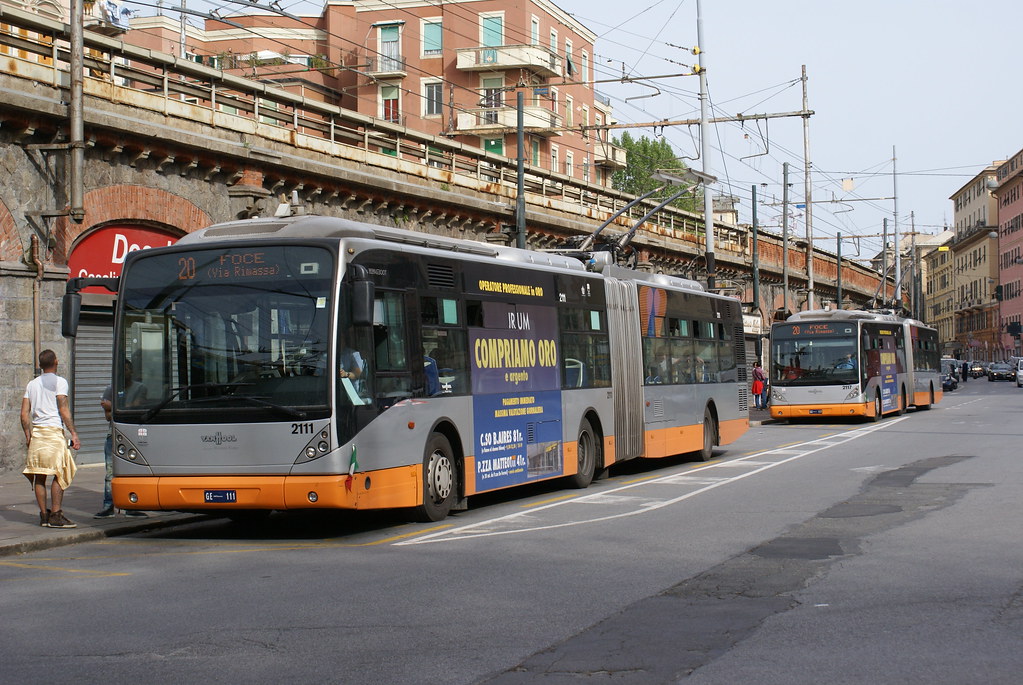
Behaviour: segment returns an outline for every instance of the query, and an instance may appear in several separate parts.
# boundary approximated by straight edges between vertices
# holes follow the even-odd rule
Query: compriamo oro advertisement
[[[477,493],[561,474],[563,470],[559,355],[555,333],[557,329],[556,310],[548,306],[488,302],[484,304],[487,328],[469,328],[470,354],[473,383],[475,439],[475,484]]]

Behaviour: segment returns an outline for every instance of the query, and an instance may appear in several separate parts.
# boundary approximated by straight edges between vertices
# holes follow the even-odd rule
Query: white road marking
[[[678,482],[679,473],[628,484],[599,493],[554,502],[533,508],[526,512],[516,512],[499,517],[396,542],[396,546],[413,545],[525,533],[595,523],[633,516],[681,502],[706,492],[868,435],[876,431],[895,425],[909,417],[903,416],[842,434],[819,438],[782,449],[767,450],[724,462],[708,464],[688,473],[695,473],[717,468],[730,468],[748,462],[749,466],[760,464],[751,470],[730,477],[718,479],[680,496],[663,499],[616,495],[631,489],[653,485],[670,485]],[[566,522],[523,527],[524,522],[537,519],[538,512],[570,504],[600,503],[611,502],[618,504],[626,503],[630,499],[634,505],[643,500],[642,508]],[[776,461],[755,461],[773,454],[784,457]],[[496,530],[502,524],[512,524],[511,528]]]

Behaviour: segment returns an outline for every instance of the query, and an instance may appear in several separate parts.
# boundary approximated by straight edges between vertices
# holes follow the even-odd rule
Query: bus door
[[[615,435],[615,462],[642,456],[645,442],[644,430],[643,371],[637,287],[635,283],[608,278],[606,282],[607,312],[611,354],[611,374],[615,415],[614,427]]]

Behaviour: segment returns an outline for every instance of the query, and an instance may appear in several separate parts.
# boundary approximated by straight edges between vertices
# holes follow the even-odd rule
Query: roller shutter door
[[[73,415],[83,448],[78,452],[78,463],[102,462],[104,443],[109,427],[99,402],[103,391],[111,383],[112,355],[112,317],[93,317],[87,318],[83,315],[75,345],[74,362]]]

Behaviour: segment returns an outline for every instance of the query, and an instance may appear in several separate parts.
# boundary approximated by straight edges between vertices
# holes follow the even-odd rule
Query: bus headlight
[[[860,400],[862,399],[860,390],[858,387],[854,387],[848,394],[845,398],[845,401]]]
[[[317,448],[321,453],[325,453],[328,451],[329,447],[328,443],[324,441],[322,441],[318,443]]]
[[[124,443],[119,443],[116,448],[117,452],[118,455],[123,457],[127,453],[127,449]]]
[[[775,387],[770,388],[770,395],[772,400],[777,400],[780,402],[787,402],[784,391]]]
[[[305,453],[306,457],[310,459],[315,458],[317,455],[316,448],[311,445],[306,448]]]

